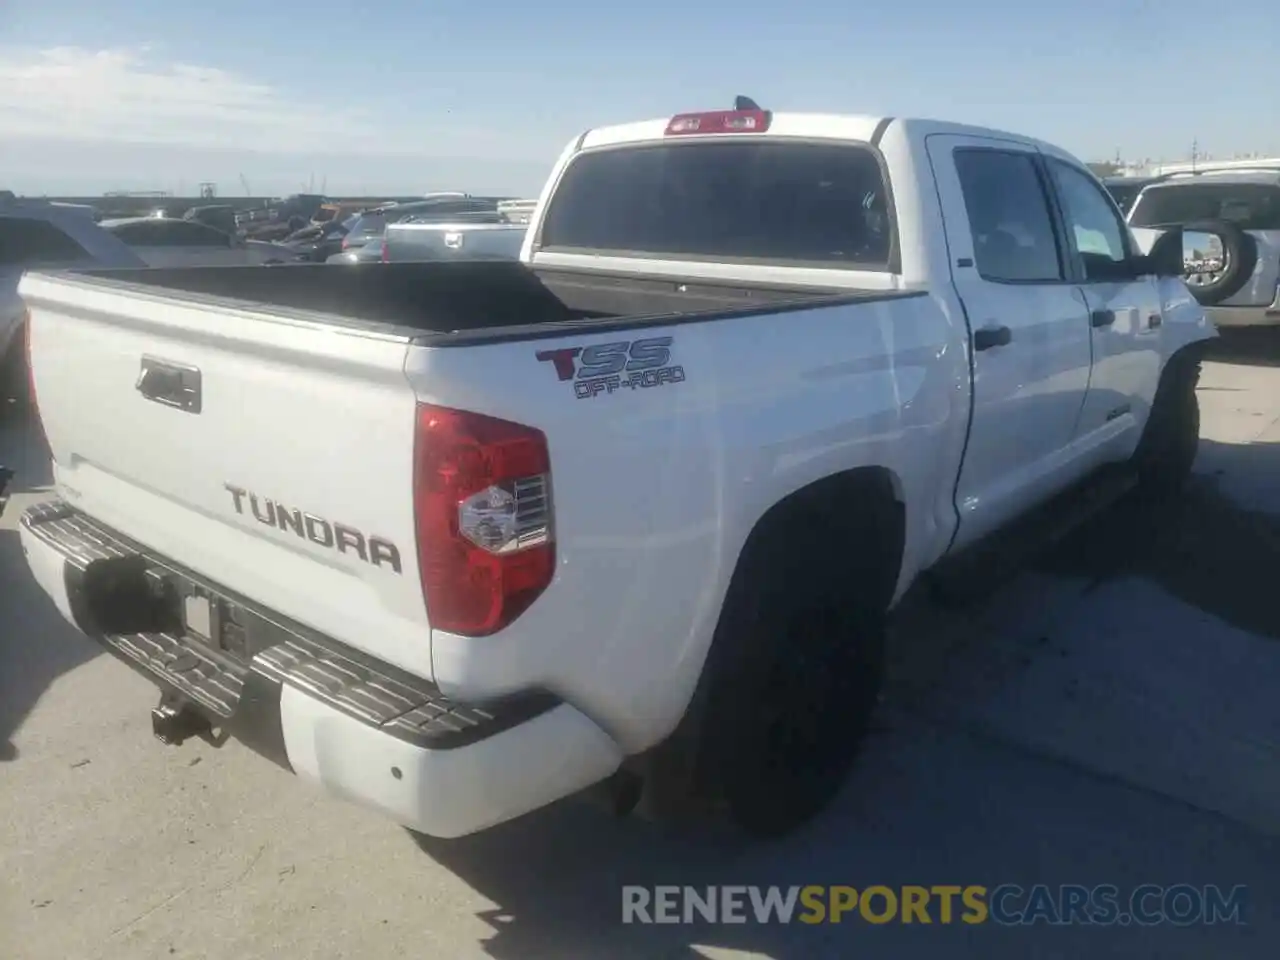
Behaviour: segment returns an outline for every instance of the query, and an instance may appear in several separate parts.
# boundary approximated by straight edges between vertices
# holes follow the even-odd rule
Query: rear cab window
[[[766,262],[770,264],[889,271],[893,247],[894,224],[884,172],[878,153],[868,145],[851,142],[793,142],[777,139],[641,144],[583,152],[567,166],[549,204],[538,238],[541,251],[585,251],[658,259]]]
[[[1141,194],[1129,216],[1130,225],[1136,227],[1153,227],[1177,225],[1206,220],[1228,220],[1243,230],[1280,231],[1280,184],[1233,182],[1183,181],[1152,186]]]
[[[372,236],[380,234],[384,231],[388,220],[386,215],[379,213],[367,213],[358,217],[350,227],[348,232],[348,236]]]
[[[0,267],[21,267],[41,263],[67,263],[90,259],[90,254],[75,240],[53,223],[42,219],[26,217],[0,215]]]

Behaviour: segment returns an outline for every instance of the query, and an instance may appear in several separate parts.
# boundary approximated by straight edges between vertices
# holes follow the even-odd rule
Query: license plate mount
[[[211,601],[208,597],[195,594],[184,596],[183,603],[183,621],[187,631],[207,643],[212,643],[213,629],[213,617]]]

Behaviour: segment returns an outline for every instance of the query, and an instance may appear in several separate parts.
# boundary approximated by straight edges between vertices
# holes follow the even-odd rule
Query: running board
[[[965,606],[980,599],[1024,569],[1028,564],[1089,520],[1117,503],[1137,487],[1137,474],[1128,464],[1103,468],[1084,481],[1029,512],[1005,529],[953,555],[948,555],[924,575],[934,599],[948,606]]]

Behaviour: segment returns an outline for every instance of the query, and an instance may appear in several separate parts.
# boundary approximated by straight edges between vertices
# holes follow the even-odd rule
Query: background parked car
[[[370,205],[366,203],[327,203],[322,205],[312,217],[310,222],[314,225],[327,225],[333,223],[344,223],[364,210]]]
[[[182,219],[199,223],[219,230],[229,235],[236,235],[240,233],[234,209],[231,205],[221,204],[219,205],[203,205],[190,208],[183,214]]]
[[[389,226],[383,242],[382,259],[388,262],[435,260],[517,259],[529,224],[503,221],[486,223],[449,221],[439,222],[410,218]]]
[[[507,198],[485,197],[473,197],[459,193],[443,193],[430,195],[419,200],[384,205],[364,210],[356,221],[352,223],[340,246],[343,253],[347,252],[384,237],[387,225],[411,221],[418,222],[497,223],[506,222],[500,206],[510,202]]]
[[[197,222],[163,218],[131,218],[103,221],[101,226],[136,252],[148,266],[165,267],[208,265],[240,266],[284,263],[293,259],[292,251],[283,245],[242,239]]]
[[[25,360],[21,327],[24,306],[17,293],[18,283],[25,270],[34,268],[115,267],[142,267],[145,262],[125,244],[95,223],[91,214],[82,208],[39,201],[20,200],[0,195],[0,400],[22,400],[26,394]]]
[[[1122,213],[1128,214],[1141,191],[1147,186],[1160,181],[1164,177],[1107,177],[1101,181],[1116,202]]]
[[[1139,243],[1148,244],[1170,226],[1182,228],[1187,285],[1218,327],[1280,325],[1280,163],[1272,169],[1243,169],[1213,170],[1192,174],[1173,174],[1143,189],[1127,218]]]
[[[349,248],[328,257],[325,262],[331,264],[354,264],[383,262],[387,259],[386,252],[386,237],[378,237],[360,245]]]
[[[349,229],[359,217],[351,214],[343,221],[324,224],[306,226],[294,232],[281,244],[290,251],[290,259],[300,262],[323,263],[331,256],[341,251],[344,239]]]

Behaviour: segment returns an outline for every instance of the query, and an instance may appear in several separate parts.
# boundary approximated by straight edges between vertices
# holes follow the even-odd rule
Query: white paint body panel
[[[624,758],[617,745],[584,715],[567,704],[463,749],[426,750],[386,735],[286,685],[281,698],[282,727],[289,763],[297,774],[339,796],[382,812],[397,822],[431,836],[449,838],[465,835],[501,823],[584,789],[614,773]]]
[[[951,260],[963,236],[954,171],[927,146],[928,137],[996,140],[1075,161],[1049,145],[1007,134],[927,121],[894,121],[879,141],[892,182],[902,266],[898,274],[544,254],[535,247],[540,222],[577,144],[566,149],[541,196],[520,255],[533,266],[586,266],[610,271],[920,293],[878,301],[643,328],[643,336],[671,336],[684,383],[581,401],[535,352],[618,340],[589,326],[562,337],[433,348],[325,322],[104,290],[84,281],[36,275],[23,283],[33,307],[36,384],[60,493],[73,505],[196,571],[345,643],[436,682],[445,694],[466,702],[540,686],[560,696],[568,706],[444,760],[416,757],[291,692],[284,707],[288,751],[300,772],[420,828],[451,835],[484,827],[607,775],[621,759],[659,743],[681,719],[702,668],[731,575],[750,531],[772,505],[815,480],[863,465],[887,468],[906,510],[906,541],[897,594],[959,541],[994,530],[1102,462],[1128,457],[1141,431],[1156,383],[1130,378],[1131,413],[1093,431],[1077,429],[1090,387],[1090,336],[1085,298],[1073,289],[991,292],[953,282]],[[414,407],[420,400],[512,420],[543,430],[550,446],[558,566],[551,586],[517,621],[491,637],[470,640],[430,628],[418,583],[411,488]],[[404,560],[401,576],[283,537],[232,510],[226,481],[395,541]],[[139,400],[132,388],[142,353],[195,364],[203,371],[206,409],[198,418]],[[1157,287],[1165,322],[1141,348],[1159,359],[1214,332],[1180,280]],[[869,141],[881,123],[876,118],[777,115],[768,136]],[[1019,323],[1027,336],[976,361],[977,393],[972,392],[969,322],[990,312]],[[661,138],[665,120],[593,131],[580,149],[610,149]],[[483,785],[470,819],[435,771]],[[379,770],[392,762],[406,771],[406,780],[389,783]],[[557,737],[568,760],[553,762]]]

